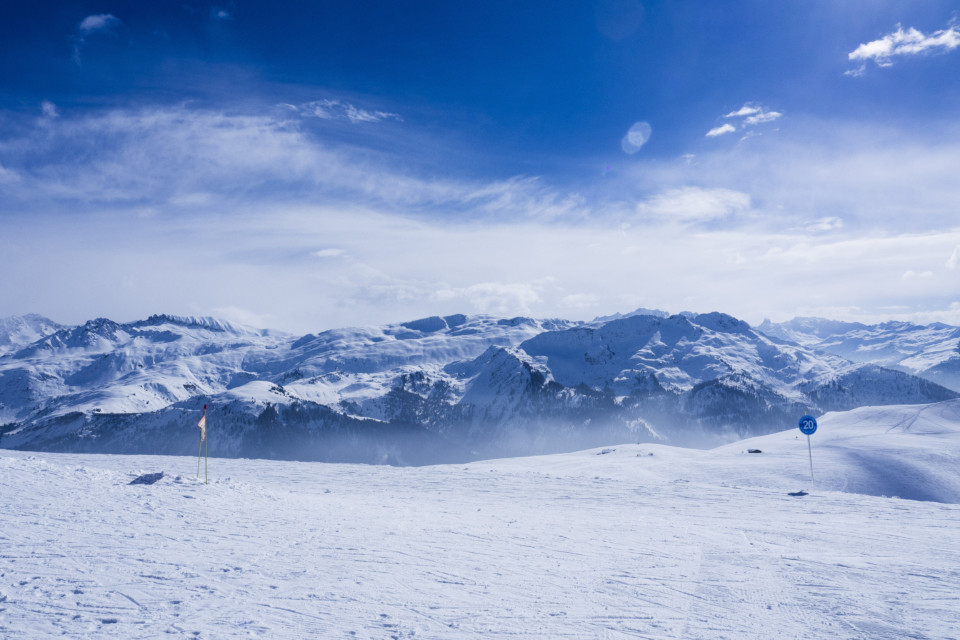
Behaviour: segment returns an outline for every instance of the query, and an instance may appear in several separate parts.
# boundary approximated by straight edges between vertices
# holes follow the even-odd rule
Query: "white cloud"
[[[301,194],[323,190],[327,185],[390,200],[443,199],[465,191],[466,186],[426,184],[398,173],[370,171],[360,162],[314,140],[291,124],[268,116],[235,115],[176,107],[172,108],[101,112],[76,118],[58,118],[47,123],[43,131],[25,130],[20,139],[6,141],[9,149],[17,149],[20,164],[31,166],[17,195],[26,200],[73,200],[118,205],[134,201],[181,206],[201,206],[209,203],[214,192],[220,205],[232,194],[250,193],[270,183],[284,187],[285,192]],[[86,162],[74,162],[66,149],[85,156]]]
[[[360,205],[428,211],[441,208],[447,216],[467,212],[475,219],[542,219],[583,218],[591,212],[585,197],[575,192],[556,189],[533,176],[484,181],[418,176],[414,170],[391,154],[359,153],[353,148],[319,140],[300,122],[269,115],[240,115],[177,107],[139,110],[121,110],[59,118],[46,122],[44,129],[24,125],[20,135],[0,140],[6,168],[1,179],[15,185],[0,196],[31,203],[33,208],[73,202],[81,208],[143,206],[203,210],[229,207],[248,200],[350,202]],[[87,159],[81,163],[73,161],[78,155]]]
[[[204,191],[193,191],[191,192],[180,192],[176,193],[169,198],[168,203],[176,207],[200,207],[216,203],[217,199],[216,194]]]
[[[78,24],[77,33],[73,38],[74,45],[73,50],[73,60],[77,65],[81,65],[81,53],[87,42],[87,38],[98,34],[111,35],[115,35],[122,23],[118,18],[111,14],[97,14],[87,16]]]
[[[767,123],[778,119],[784,115],[780,112],[769,110],[759,104],[748,102],[739,109],[728,113],[723,116],[724,119],[730,119],[739,120],[739,126],[728,122],[711,129],[706,133],[706,137],[717,137],[737,131],[738,127],[742,129],[748,129],[757,125]],[[741,141],[751,137],[752,131],[747,131]]]
[[[122,22],[112,14],[98,14],[88,16],[77,26],[80,33],[85,35],[97,32],[109,32],[115,30]]]
[[[706,133],[706,137],[717,137],[725,134],[735,132],[737,128],[728,123],[727,123],[711,129]]]
[[[960,165],[960,135],[944,128],[926,142],[914,135],[864,126],[797,120],[791,128],[750,145],[698,153],[694,166],[682,158],[631,161],[606,181],[601,194],[530,177],[466,181],[428,176],[398,166],[395,155],[355,154],[312,136],[309,127],[290,117],[231,115],[182,107],[82,115],[72,110],[38,128],[30,113],[19,137],[0,139],[3,162],[0,210],[26,212],[0,217],[0,236],[18,239],[0,255],[0,273],[31,272],[30,283],[0,278],[0,316],[36,310],[69,323],[101,315],[130,320],[163,310],[210,316],[217,309],[241,309],[267,320],[250,323],[300,331],[462,312],[574,317],[630,310],[624,300],[666,309],[722,310],[755,322],[772,313],[791,316],[844,307],[889,317],[891,305],[905,306],[904,314],[933,313],[957,297],[953,273],[960,258],[955,167]],[[181,283],[194,277],[200,263],[209,287],[186,291]],[[62,264],[89,264],[82,277]],[[37,254],[58,255],[58,261],[36,263]]]
[[[678,160],[671,166],[661,161],[623,169],[623,179],[634,181],[652,192],[694,184],[706,188],[725,188],[750,194],[759,219],[787,229],[804,229],[826,218],[843,219],[845,233],[863,233],[868,230],[882,230],[893,233],[953,228],[957,223],[958,203],[956,169],[960,164],[960,124],[928,123],[929,134],[864,123],[815,120],[799,117],[775,136],[754,137],[747,145],[719,145],[698,155],[695,172]],[[941,264],[950,254],[949,250],[940,258]],[[764,124],[746,132],[761,131]]]
[[[705,189],[697,187],[683,187],[663,192],[637,205],[637,212],[643,216],[666,222],[691,223],[699,223],[711,221],[741,214],[749,210],[751,199],[748,194],[728,189]]]
[[[957,300],[954,280],[932,277],[900,281],[906,271],[939,273],[945,258],[960,244],[960,230],[935,234],[863,235],[858,237],[763,229],[760,225],[692,230],[688,226],[636,224],[626,229],[598,220],[585,225],[530,222],[479,224],[439,220],[429,221],[360,209],[254,203],[223,214],[175,218],[165,213],[142,221],[123,214],[63,217],[56,225],[38,224],[36,219],[0,218],[0,235],[17,238],[19,244],[0,254],[0,273],[31,271],[29,287],[13,278],[0,279],[0,316],[35,309],[40,299],[43,313],[60,321],[77,322],[101,315],[127,321],[162,311],[214,316],[232,308],[227,320],[300,332],[462,312],[582,319],[641,306],[671,310],[724,311],[755,323],[772,314],[788,317],[848,307],[851,314],[890,316],[887,306],[903,305],[905,314],[939,309],[927,300]],[[309,254],[319,247],[339,247],[351,258],[319,260]],[[202,263],[205,287],[183,288]],[[80,276],[62,264],[90,264]],[[59,256],[57,261],[36,261],[38,252]]]
[[[44,117],[49,118],[55,118],[59,117],[59,112],[55,104],[49,101],[44,100],[41,104],[41,112]]]
[[[722,116],[725,118],[746,117],[761,113],[762,109],[758,106],[751,103],[746,103],[739,109]]]
[[[446,302],[460,300],[464,300],[469,303],[473,311],[497,315],[529,314],[533,306],[542,300],[534,285],[526,283],[485,282],[459,288],[447,288],[436,291],[433,297],[437,300]]]
[[[210,14],[212,19],[219,21],[228,21],[233,19],[233,14],[228,10],[217,6],[213,6],[210,10]]]
[[[215,318],[224,320],[233,324],[257,328],[271,328],[277,320],[275,316],[269,313],[259,313],[243,308],[235,306],[225,306],[208,309],[204,309],[199,312]]]
[[[912,27],[905,30],[898,24],[896,31],[886,35],[879,39],[859,45],[856,49],[848,54],[848,60],[866,62],[871,60],[881,67],[892,66],[894,58],[899,57],[949,52],[960,46],[960,27],[953,25],[928,35]],[[852,72],[848,71],[847,75],[862,75],[864,66]]]
[[[586,199],[578,193],[559,192],[543,184],[539,178],[525,177],[515,177],[510,179],[481,184],[459,195],[463,202],[474,206],[478,212],[483,212],[495,217],[501,217],[505,214],[522,212],[522,217],[527,219],[554,220],[576,217],[583,217],[589,209]]]
[[[650,138],[652,131],[650,124],[644,121],[638,121],[631,126],[621,141],[621,147],[624,152],[631,155],[636,153],[647,143]]]
[[[842,219],[838,217],[823,217],[804,227],[804,230],[811,232],[821,232],[832,231],[840,229],[845,225]]]
[[[781,117],[782,113],[774,111],[764,111],[748,117],[744,121],[745,125],[753,125],[771,122]]]
[[[599,300],[597,296],[593,294],[588,294],[578,293],[564,296],[559,302],[560,306],[566,308],[579,310],[588,309],[594,309],[598,307]]]
[[[344,249],[334,248],[327,248],[312,252],[311,255],[320,258],[325,258],[338,257],[344,255],[345,253]]]
[[[346,107],[346,116],[352,122],[377,122],[386,119],[400,119],[399,115],[395,113],[380,111],[371,111],[360,109],[349,103]]]
[[[322,99],[297,106],[283,103],[281,106],[292,109],[304,116],[331,120],[342,119],[348,120],[352,123],[375,122],[391,119],[402,120],[401,115],[391,112],[376,110],[367,110],[359,108],[350,103],[334,99]]]
[[[0,184],[13,184],[19,182],[21,179],[20,175],[15,171],[8,169],[1,165],[0,166]]]
[[[858,67],[845,71],[844,74],[853,77],[860,77],[864,75],[866,71],[866,64],[862,64]]]
[[[954,270],[960,262],[960,244],[954,250],[950,257],[947,261],[945,265],[949,270]]]
[[[736,265],[747,264],[747,259],[738,251],[725,251],[726,259],[727,264]]]

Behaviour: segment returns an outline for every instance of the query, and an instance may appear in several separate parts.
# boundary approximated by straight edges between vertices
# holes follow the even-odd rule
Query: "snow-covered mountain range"
[[[888,322],[876,325],[832,321],[816,318],[796,318],[790,322],[775,324],[765,321],[757,329],[770,336],[788,340],[859,363],[869,363],[913,374],[960,392],[960,328],[940,323],[921,325],[904,322]]]
[[[383,326],[341,329],[300,336],[243,327],[212,319],[161,315],[123,324],[100,318],[72,328],[35,315],[0,320],[0,447],[64,451],[189,454],[197,445],[196,422],[208,404],[212,455],[415,464],[569,450],[634,440],[705,446],[790,428],[799,415],[874,405],[936,402],[960,396],[960,327],[892,323],[870,326],[806,319],[756,327],[721,313],[669,315],[663,312],[642,310],[588,322],[454,315]]]

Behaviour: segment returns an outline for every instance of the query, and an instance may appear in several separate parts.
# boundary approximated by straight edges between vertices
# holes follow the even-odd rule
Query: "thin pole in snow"
[[[205,480],[205,484],[208,483],[207,460],[207,446],[206,429],[207,425],[206,420],[206,414],[207,406],[205,403],[203,410],[203,414],[198,426],[201,431],[201,439],[198,451],[198,465],[197,478],[199,478],[200,462],[201,455],[204,460]]]
[[[815,487],[812,460],[812,448],[810,436],[817,431],[817,424],[816,419],[809,415],[804,415],[799,422],[799,429],[807,436],[808,446],[808,452],[810,468],[811,482],[811,490]]]

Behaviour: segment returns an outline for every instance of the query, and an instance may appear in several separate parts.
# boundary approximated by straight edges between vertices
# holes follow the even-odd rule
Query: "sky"
[[[871,322],[890,320],[960,322],[960,2],[869,0],[506,2],[417,1],[108,2],[44,1],[4,5],[0,22],[0,317],[36,312],[68,325],[103,316],[123,323],[159,313],[208,316],[296,333],[457,313],[589,319],[640,308],[728,313],[754,324],[808,315]]]

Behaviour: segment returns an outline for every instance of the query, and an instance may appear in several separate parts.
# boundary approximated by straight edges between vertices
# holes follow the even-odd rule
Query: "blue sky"
[[[960,323],[960,2],[643,2],[610,0],[602,2],[221,2],[42,2],[4,8],[0,44],[0,316],[37,312],[69,324],[99,316],[128,321],[158,312],[206,315],[297,332],[458,312],[588,318],[641,307],[733,313],[753,323],[805,314],[871,321],[895,318]]]

